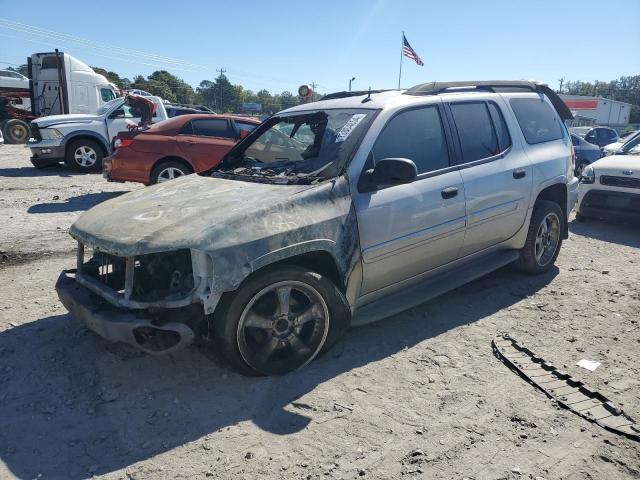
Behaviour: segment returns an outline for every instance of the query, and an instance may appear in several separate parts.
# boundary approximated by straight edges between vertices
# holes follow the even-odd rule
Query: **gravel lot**
[[[212,478],[230,479],[403,478],[470,479],[640,479],[640,444],[609,432],[561,408],[509,370],[492,355],[491,340],[497,331],[506,331],[551,362],[603,392],[640,422],[640,228],[601,222],[570,223],[571,237],[564,244],[555,269],[541,277],[526,277],[507,267],[435,300],[371,326],[351,330],[343,342],[299,373],[273,378],[245,378],[227,371],[212,360],[212,353],[194,347],[174,355],[153,358],[107,342],[71,321],[58,301],[53,287],[60,269],[74,265],[74,243],[65,231],[83,211],[122,192],[144,187],[133,184],[109,184],[98,175],[77,175],[63,168],[37,171],[30,166],[28,148],[7,145],[0,147],[0,393],[0,478],[77,479],[91,477],[114,479]],[[594,373],[574,366],[582,357],[603,363]]]

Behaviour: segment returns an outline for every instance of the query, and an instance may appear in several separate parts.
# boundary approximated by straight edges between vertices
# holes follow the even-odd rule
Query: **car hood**
[[[66,114],[62,115],[56,115],[41,117],[33,121],[41,128],[50,127],[61,124],[70,123],[90,123],[90,122],[102,119],[103,117],[91,114]]]
[[[614,142],[607,145],[602,148],[606,151],[616,151],[621,148],[624,143],[617,141],[619,142]]]
[[[630,170],[634,172],[633,176],[635,177],[640,176],[640,155],[615,155],[611,156],[605,157],[591,164],[597,174],[621,175],[623,170]]]
[[[181,178],[132,192],[104,202],[86,212],[71,226],[70,235],[85,244],[116,255],[128,256],[187,248],[210,251],[270,237],[309,224],[316,224],[345,213],[348,208],[334,208],[338,201],[327,198],[330,186],[282,185],[247,182],[193,175]]]

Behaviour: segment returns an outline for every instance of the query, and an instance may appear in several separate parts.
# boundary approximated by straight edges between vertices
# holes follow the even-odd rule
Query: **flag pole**
[[[400,65],[399,70],[398,85],[398,89],[402,88],[401,87],[402,64],[403,57],[404,39],[404,31],[402,31],[401,45],[400,56]]]

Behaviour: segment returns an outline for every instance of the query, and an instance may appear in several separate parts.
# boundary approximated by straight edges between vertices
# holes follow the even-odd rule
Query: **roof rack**
[[[368,95],[369,93],[373,94],[385,92],[393,90],[394,89],[382,89],[378,90],[348,91],[344,91],[331,93],[324,96],[319,100],[327,100],[344,98],[357,96]]]
[[[550,88],[546,84],[533,81],[511,80],[496,80],[494,81],[466,81],[444,82],[430,82],[417,85],[405,91],[404,94],[409,95],[436,95],[454,89],[458,89],[499,92],[511,92],[521,90],[526,90],[543,94],[547,96],[560,116],[564,120],[569,120],[573,119],[573,115],[562,99]]]

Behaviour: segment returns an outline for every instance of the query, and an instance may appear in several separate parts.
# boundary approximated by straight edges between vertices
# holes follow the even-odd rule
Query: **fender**
[[[104,136],[96,132],[89,130],[79,130],[71,132],[65,136],[61,145],[66,148],[66,145],[78,137],[90,137],[98,142],[104,149],[105,155],[109,155],[110,149],[107,141]]]
[[[269,265],[298,255],[320,251],[329,253],[338,267],[340,274],[344,277],[345,268],[338,259],[339,258],[336,254],[337,250],[337,244],[333,240],[327,239],[316,239],[290,245],[270,252],[257,258],[250,262],[250,267],[252,272]]]

